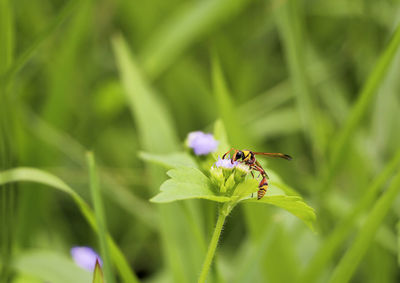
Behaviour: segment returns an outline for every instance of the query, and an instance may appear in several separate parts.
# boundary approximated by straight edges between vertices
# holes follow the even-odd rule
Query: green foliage
[[[226,194],[220,192],[220,188],[215,187],[210,179],[199,170],[192,167],[178,167],[167,172],[170,179],[164,182],[160,188],[161,192],[151,199],[152,202],[161,203],[170,202],[178,200],[191,199],[206,199],[218,202],[230,202],[233,206],[242,200],[247,198],[246,202],[255,203],[265,203],[275,205],[288,211],[302,220],[311,228],[315,218],[314,210],[309,206],[303,202],[302,198],[297,196],[275,195],[268,195],[260,200],[252,199],[248,199],[251,194],[257,192],[258,188],[258,184],[257,180],[249,179],[236,185],[232,191],[228,189]],[[146,160],[158,163],[161,157]],[[228,177],[225,182],[227,183],[229,179]],[[232,173],[232,177],[236,173]]]
[[[140,152],[139,155],[143,160],[157,164],[162,166],[168,169],[172,168],[181,167],[189,167],[196,168],[197,166],[196,162],[193,159],[189,154],[180,152],[161,155],[153,154],[145,152]]]
[[[172,178],[163,183],[160,188],[161,192],[151,199],[152,202],[159,202],[159,203],[175,201],[175,200],[190,199],[200,198],[207,199],[219,202],[229,201],[229,197],[221,196],[217,195],[211,188],[211,184],[209,180],[202,172],[197,169],[188,167],[189,168],[185,168],[175,169],[168,171],[168,175]]]
[[[178,167],[167,172],[170,179],[164,182],[160,188],[161,192],[151,199],[152,202],[163,203],[187,199],[205,199],[225,203],[218,208],[218,220],[211,239],[203,265],[198,282],[202,283],[206,281],[222,230],[226,218],[235,206],[244,199],[249,202],[266,203],[271,204],[284,209],[303,220],[311,229],[316,217],[313,209],[303,202],[302,198],[298,196],[291,196],[279,195],[265,196],[260,200],[253,199],[252,196],[258,189],[258,181],[253,179],[246,179],[246,175],[250,174],[249,166],[245,164],[238,164],[234,166],[227,160],[231,167],[221,164],[217,164],[223,160],[218,161],[210,168],[206,168],[208,163],[207,158],[200,162],[200,167],[208,171],[210,178],[203,174],[199,169],[192,167]],[[224,144],[227,144],[225,129],[221,121],[217,121],[215,125],[215,130],[222,138]],[[146,160],[160,164],[160,160],[166,160],[167,156],[154,156]],[[163,161],[161,165],[183,164],[175,159],[173,162]],[[179,158],[184,160],[187,158],[183,153]]]
[[[117,61],[121,74],[126,96],[127,102],[131,109],[132,114],[137,121],[142,143],[148,145],[149,149],[158,148],[158,153],[162,148],[165,152],[177,146],[177,141],[172,128],[172,124],[168,115],[161,102],[157,100],[152,90],[148,85],[143,75],[138,67],[129,51],[127,44],[122,36],[116,36],[113,40],[113,46]],[[152,126],[157,128],[150,128]],[[162,138],[162,143],[160,138]]]
[[[399,229],[397,225],[400,214],[397,184],[400,161],[400,103],[399,0],[321,1],[290,0],[286,1],[212,0],[93,1],[89,0],[50,1],[0,0],[0,282],[90,282],[92,275],[72,263],[67,251],[73,246],[84,245],[100,248],[99,239],[109,247],[109,256],[105,256],[104,275],[112,264],[116,280],[123,282],[194,282],[199,279],[212,283],[229,282],[397,282],[400,274]],[[287,153],[294,157],[292,161],[256,157],[270,177],[267,194],[258,202],[255,197],[261,178],[210,167],[231,147],[256,151]],[[196,156],[186,143],[188,133],[193,131],[212,133],[219,142],[217,151],[205,156]],[[88,150],[96,153],[98,185],[90,179],[85,154]],[[91,210],[91,191],[102,198]]]
[[[398,264],[400,267],[400,220],[397,224],[397,237],[398,249],[397,247],[398,251],[397,249],[398,257]]]
[[[347,216],[337,225],[331,234],[321,246],[305,271],[301,280],[301,282],[309,282],[316,279],[317,275],[322,271],[322,267],[329,262],[337,251],[337,250],[343,243],[354,228],[355,223],[362,212],[370,208],[378,196],[379,191],[388,179],[400,165],[400,150],[398,150],[391,160],[365,191],[364,195],[358,201]]]
[[[322,152],[321,143],[323,141],[320,130],[321,125],[315,118],[318,114],[315,105],[315,99],[310,91],[307,75],[304,71],[305,69],[305,59],[303,55],[305,47],[304,45],[305,39],[303,33],[303,24],[301,18],[302,9],[298,1],[291,1],[286,2],[279,7],[277,15],[277,21],[280,34],[283,40],[284,45],[292,82],[298,110],[300,121],[314,148],[314,153],[319,154]]]
[[[235,113],[236,107],[233,102],[230,95],[228,88],[221,66],[219,59],[216,54],[213,54],[212,61],[212,78],[213,90],[215,94],[216,100],[218,107],[218,111],[223,123],[222,128],[225,132],[224,131],[224,136],[228,137],[233,145],[237,147],[243,145],[242,139],[248,135],[246,128],[243,128],[240,120]],[[241,135],[230,135],[227,133],[236,133],[240,131]],[[213,130],[218,133],[221,130],[217,128],[218,129]],[[228,129],[225,131],[225,127]]]
[[[264,203],[271,204],[278,207],[282,208],[288,211],[300,219],[311,228],[316,218],[314,211],[311,207],[304,203],[301,197],[293,196],[282,196],[277,195],[273,196],[268,196],[263,198],[258,201],[253,199],[245,201],[247,202],[256,203]]]
[[[332,154],[331,169],[329,175],[328,182],[335,172],[346,152],[346,146],[352,134],[363,117],[367,112],[376,92],[389,69],[390,65],[400,46],[400,23],[394,32],[391,40],[386,48],[382,53],[375,67],[368,78],[359,96],[357,101],[350,114],[345,125],[339,133],[337,140],[334,144]]]
[[[157,99],[156,95],[152,90],[144,75],[135,61],[126,43],[122,37],[115,37],[113,41],[114,52],[116,56],[126,96],[131,113],[135,119],[139,135],[139,139],[142,149],[156,153],[165,153],[174,152],[179,147],[175,131],[170,116],[161,99]],[[197,270],[186,266],[189,258],[196,262],[201,254],[201,250],[196,247],[193,252],[188,249],[178,249],[181,245],[180,237],[200,239],[195,237],[195,231],[191,231],[187,229],[179,232],[180,223],[176,220],[177,216],[186,214],[181,207],[171,206],[164,208],[159,208],[158,212],[160,216],[160,231],[166,252],[165,259],[174,281],[192,281]],[[165,179],[164,173],[157,168],[150,166],[149,171],[150,180],[148,189],[155,191],[160,183]]]
[[[157,32],[153,36],[148,42],[142,55],[146,71],[154,78],[158,75],[177,57],[192,43],[198,38],[213,28],[217,27],[244,8],[249,1],[247,0],[220,0],[216,1],[210,0],[198,2],[183,5],[177,9],[177,13]]]
[[[40,35],[38,35],[35,41],[18,57],[12,65],[8,67],[7,71],[2,73],[0,77],[0,81],[7,85],[11,82],[13,78],[21,68],[28,63],[46,39],[48,39],[65,20],[77,7],[80,1],[70,0],[63,8],[58,15],[54,17],[53,21],[49,24],[47,28],[42,31]],[[6,11],[5,8],[1,10]]]
[[[57,177],[44,171],[32,168],[17,168],[9,170],[0,173],[0,185],[16,182],[34,182],[48,186],[53,189],[62,191],[68,194],[76,203],[81,212],[91,226],[96,230],[98,229],[97,225],[95,221],[95,216],[86,202],[70,187]],[[125,258],[110,236],[108,239],[111,251],[111,255],[121,275],[126,281],[135,282],[137,281],[134,275],[129,268]]]
[[[379,226],[389,210],[400,190],[400,173],[398,173],[387,190],[378,200],[373,207],[352,246],[348,250],[339,263],[333,273],[330,282],[349,282],[355,270],[363,256],[365,254],[373,239]]]

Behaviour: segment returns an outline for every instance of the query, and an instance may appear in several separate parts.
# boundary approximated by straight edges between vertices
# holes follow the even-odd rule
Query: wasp
[[[262,198],[265,194],[268,188],[268,181],[269,177],[259,162],[255,158],[256,155],[261,155],[278,158],[282,158],[291,161],[292,157],[286,154],[278,153],[273,153],[255,152],[248,150],[239,150],[232,148],[223,155],[222,159],[225,159],[226,155],[233,150],[235,151],[231,160],[232,163],[236,161],[243,163],[249,166],[250,170],[255,170],[261,174],[262,178],[261,182],[259,183],[257,195],[258,200]],[[251,171],[252,176],[254,177],[253,171]]]

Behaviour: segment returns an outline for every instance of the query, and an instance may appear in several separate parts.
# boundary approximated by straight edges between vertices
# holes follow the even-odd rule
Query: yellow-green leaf
[[[265,203],[273,205],[284,209],[291,213],[302,220],[306,225],[313,229],[313,224],[316,220],[316,216],[313,208],[309,206],[303,201],[301,197],[295,196],[274,195],[272,196],[266,196],[259,200],[255,199],[251,199],[245,200],[246,202],[257,203]]]
[[[100,265],[98,260],[96,260],[96,263],[93,275],[93,283],[104,283],[104,278],[101,266]]]

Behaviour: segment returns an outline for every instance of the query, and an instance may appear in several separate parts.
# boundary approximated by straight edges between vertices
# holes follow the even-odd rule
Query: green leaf
[[[159,153],[169,152],[173,149],[176,149],[179,143],[173,125],[171,117],[164,105],[161,98],[157,96],[146,80],[129,49],[127,44],[123,37],[120,35],[114,37],[112,41],[118,67],[122,80],[128,105],[134,118],[137,122],[137,126],[140,140],[146,150]]]
[[[180,167],[190,167],[197,168],[197,165],[195,161],[189,154],[182,152],[178,152],[166,154],[155,154],[144,152],[139,152],[139,157],[144,160],[155,164],[160,165],[168,169]]]
[[[246,197],[250,196],[253,192],[254,193],[258,191],[258,186],[259,182],[255,179],[248,179],[243,182],[239,184],[238,185],[235,190],[233,194],[233,196]]]
[[[231,199],[228,197],[217,195],[211,188],[210,180],[199,170],[194,168],[183,167],[178,169],[172,169],[166,173],[172,178],[163,183],[160,188],[161,192],[151,199],[152,202],[162,203],[185,199],[194,199],[194,198],[211,200],[219,202],[225,202]]]
[[[20,273],[30,275],[40,279],[43,282],[52,282],[65,283],[74,282],[79,283],[90,282],[91,273],[79,267],[68,257],[53,251],[31,251],[25,252],[16,256],[12,264],[15,269]]]
[[[207,186],[209,185],[209,181],[207,177],[199,170],[195,168],[185,167],[181,167],[183,168],[173,169],[168,171],[167,174],[170,177],[174,180],[178,182],[187,183],[192,183]]]
[[[94,269],[93,278],[93,283],[103,283],[105,282],[104,279],[102,270],[98,260],[96,260],[95,271]]]
[[[308,226],[313,230],[313,224],[316,220],[316,216],[313,208],[309,206],[303,201],[301,197],[295,196],[291,196],[276,195],[272,196],[265,196],[259,200],[255,199],[251,199],[245,200],[245,202],[258,203],[265,203],[273,205],[284,209],[288,211],[299,218]]]
[[[300,194],[292,188],[284,183],[283,182],[271,181],[269,183],[271,188],[277,188],[281,190],[285,195],[292,196],[300,196]]]

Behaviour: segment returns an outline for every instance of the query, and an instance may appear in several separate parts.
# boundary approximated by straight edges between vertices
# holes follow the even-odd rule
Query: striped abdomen
[[[268,178],[264,177],[263,178],[261,181],[259,185],[259,189],[257,194],[257,198],[258,200],[262,198],[265,195],[268,188],[268,184],[267,179]]]

